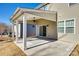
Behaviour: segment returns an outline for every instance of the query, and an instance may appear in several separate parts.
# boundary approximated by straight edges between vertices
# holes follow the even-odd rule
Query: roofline
[[[10,18],[11,21],[14,22],[12,21],[20,16],[25,13],[28,13],[22,9],[30,10],[39,11],[44,11],[42,10],[33,9],[21,8],[17,8],[13,14]],[[17,12],[21,12],[22,13],[15,18],[14,17],[19,13]],[[46,11],[50,13],[53,11]],[[57,12],[55,11],[54,11],[52,12]],[[13,19],[13,18],[14,18],[15,19]]]
[[[42,3],[35,8],[35,9],[39,9],[51,3]]]
[[[20,11],[20,8],[17,8],[10,18],[10,21],[14,16],[15,18],[16,14]]]
[[[10,21],[13,17],[15,17],[17,13],[21,10],[21,8],[17,8],[13,14],[14,15],[10,17]],[[34,9],[39,9],[49,4],[50,3],[43,3],[41,4]]]

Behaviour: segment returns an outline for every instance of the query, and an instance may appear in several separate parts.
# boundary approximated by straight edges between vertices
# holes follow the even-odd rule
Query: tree
[[[4,32],[4,31],[8,29],[8,26],[4,23],[0,23],[0,33],[1,37],[2,35]]]

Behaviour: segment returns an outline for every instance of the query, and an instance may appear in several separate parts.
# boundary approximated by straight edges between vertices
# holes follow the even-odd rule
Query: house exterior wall
[[[57,23],[52,21],[50,21],[43,19],[38,19],[38,21],[37,19],[35,23],[38,27],[46,25],[44,26],[47,26],[48,24],[47,30],[46,37],[51,38],[57,39]],[[34,22],[33,21],[29,21],[26,23],[30,24],[34,24]],[[37,29],[37,28],[36,27],[36,29]],[[39,34],[38,35],[39,37]]]
[[[68,3],[53,3],[53,4],[49,4],[47,6],[49,11],[50,10],[50,11],[57,11],[57,22],[62,21],[62,20],[67,20],[67,19],[75,18],[75,34],[73,33],[71,34],[70,32],[69,34],[66,33],[65,35],[68,35],[67,37],[69,38],[66,38],[65,36],[63,36],[64,35],[64,33],[58,33],[58,36],[60,39],[65,39],[65,38],[67,39],[69,39],[70,37],[74,36],[74,35],[77,36],[77,38],[79,37],[77,35],[79,35],[79,27],[78,27],[79,26],[79,4],[75,4],[75,5],[71,6],[69,8]],[[63,37],[61,37],[62,35]],[[73,35],[72,34],[73,34]],[[60,37],[61,37],[61,38]]]
[[[32,24],[27,24],[27,37],[34,36],[36,36],[36,25]]]
[[[31,26],[29,27],[29,25],[27,25],[27,26],[29,31],[34,30],[33,29],[29,30],[29,28],[31,28],[32,28],[32,24],[33,25],[37,25],[37,27],[43,26],[43,25],[47,26],[48,24],[46,36],[48,38],[52,38],[57,39],[57,23],[55,22],[43,19],[37,19],[34,24],[33,20],[27,20],[27,24],[30,24],[31,24]],[[38,29],[36,27],[35,28],[36,30],[33,31],[34,32],[35,32],[34,34],[33,35],[29,35],[31,34],[29,32],[27,33],[28,35],[29,36],[36,36],[36,34],[37,33],[35,31]],[[20,30],[18,26],[18,32],[19,34],[18,36],[18,38],[21,33],[19,33],[19,31]],[[15,26],[15,36],[16,34],[16,24]],[[37,35],[38,37],[39,35],[40,34]],[[40,30],[38,30],[38,31],[39,31]]]
[[[40,19],[40,20],[37,20],[37,24],[38,24],[38,26],[46,25],[47,26],[47,33],[46,34],[48,35],[46,37],[48,37],[48,38],[54,38],[54,39],[57,39],[57,31],[56,31],[57,30],[56,22],[53,22],[53,21],[48,21],[48,20]],[[48,25],[48,26],[47,25]]]

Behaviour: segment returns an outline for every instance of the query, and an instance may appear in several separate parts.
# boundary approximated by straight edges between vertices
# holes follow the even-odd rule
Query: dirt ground
[[[13,43],[13,39],[9,37],[0,37],[0,56],[26,56],[26,55],[19,47],[14,44],[16,43]]]
[[[1,36],[0,34],[0,42],[7,41],[13,41],[14,39],[10,37],[7,36],[9,35],[5,35]]]
[[[8,43],[0,44],[0,56],[26,56],[26,54],[18,47],[12,42],[6,42]]]

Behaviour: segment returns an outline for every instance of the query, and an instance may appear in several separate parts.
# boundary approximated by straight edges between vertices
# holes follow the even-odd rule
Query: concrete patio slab
[[[77,43],[75,42],[68,42],[60,40],[56,41],[52,41],[48,40],[50,41],[43,39],[45,40],[37,38],[32,38],[32,40],[28,40],[27,43],[27,50],[23,50],[23,43],[15,43],[26,53],[27,53],[28,56],[69,56],[71,52],[72,52],[75,47]],[[30,37],[30,39],[31,39],[31,38]]]
[[[27,38],[27,49],[33,48],[38,46],[46,44],[52,42],[57,40],[51,40],[50,42],[50,39],[48,40],[41,38]],[[22,44],[23,46],[22,40],[21,38],[18,42],[17,44],[16,42],[17,46],[19,44],[21,45]]]
[[[29,49],[25,52],[27,52],[27,55],[36,56],[68,56],[74,48],[76,44],[74,43],[69,43],[61,41],[55,41],[57,42],[53,42],[43,45],[30,49]]]

